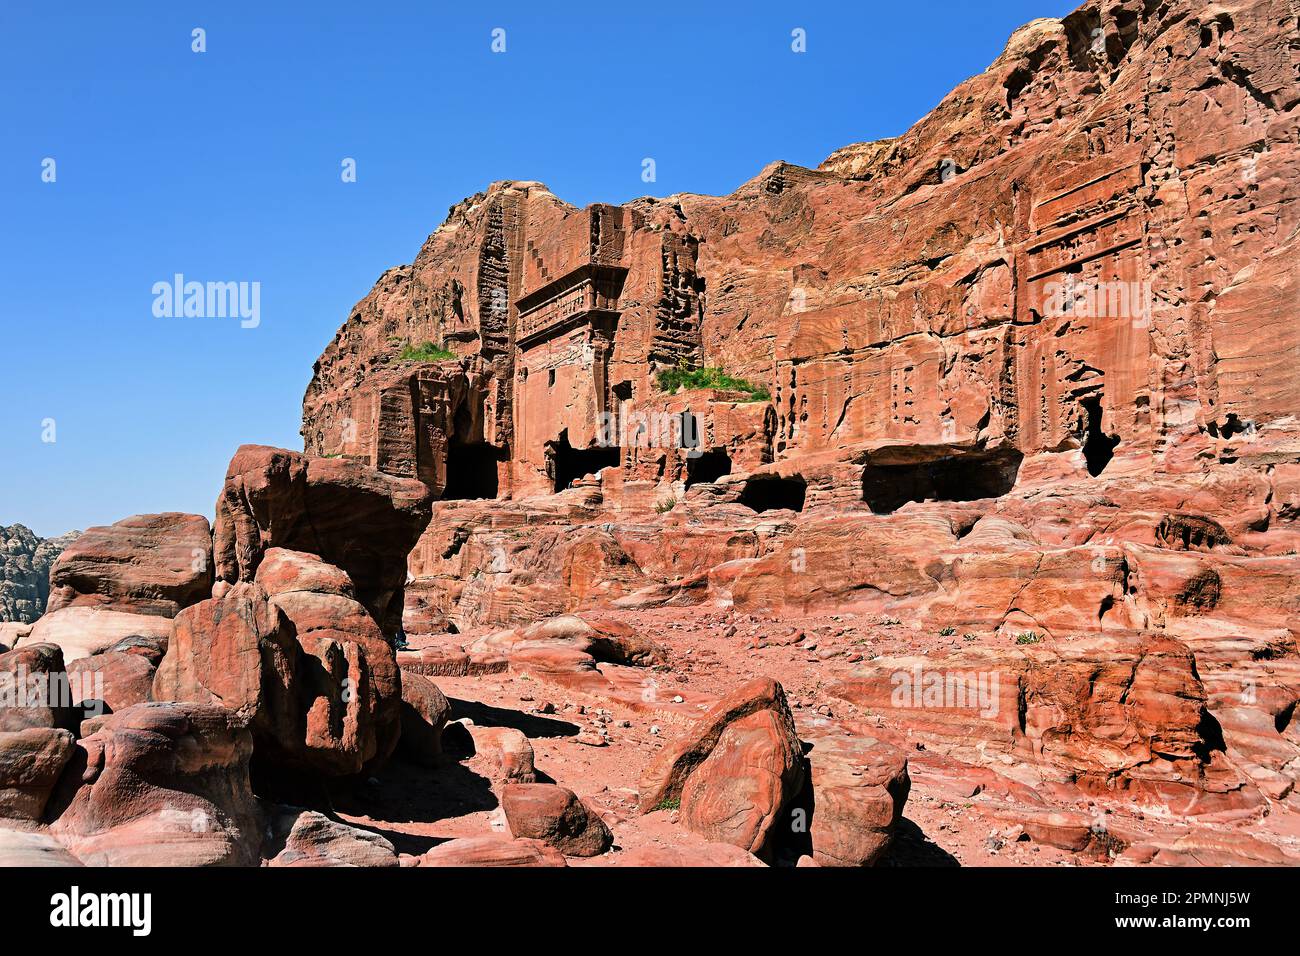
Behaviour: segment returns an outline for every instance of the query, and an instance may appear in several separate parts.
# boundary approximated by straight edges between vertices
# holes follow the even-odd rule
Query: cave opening
[[[467,500],[497,498],[499,491],[498,463],[503,459],[499,449],[488,443],[453,443],[448,446],[445,483],[442,500]]]
[[[732,463],[730,457],[725,450],[715,449],[700,454],[693,458],[687,457],[687,474],[684,486],[689,489],[694,484],[715,482],[720,478],[730,474]]]
[[[1108,435],[1104,433],[1102,425],[1103,413],[1101,395],[1095,395],[1083,400],[1081,404],[1087,415],[1086,438],[1082,448],[1089,474],[1094,477],[1099,476],[1114,457],[1114,449],[1120,441],[1119,435]]]
[[[582,449],[572,448],[565,430],[558,441],[549,443],[548,455],[555,492],[563,491],[576,479],[596,474],[603,468],[621,465],[621,449],[617,446],[598,446]]]
[[[740,503],[759,513],[771,510],[785,509],[799,512],[803,510],[806,494],[806,481],[800,476],[758,475],[747,480],[740,496]]]
[[[864,469],[862,477],[862,497],[874,513],[881,514],[892,513],[908,502],[941,501],[968,501],[1000,497],[1010,492],[1014,486],[1023,456],[1018,450],[1008,448],[987,452],[976,452],[948,456],[927,462],[869,465]]]

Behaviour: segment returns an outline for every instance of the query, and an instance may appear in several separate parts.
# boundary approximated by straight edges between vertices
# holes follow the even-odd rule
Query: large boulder
[[[295,723],[296,699],[294,688],[300,653],[291,627],[277,608],[272,607],[264,590],[254,582],[234,586],[218,598],[207,599],[178,615],[175,633],[154,677],[152,693],[155,700],[192,702],[222,706],[251,728],[254,736],[278,752],[292,750],[292,742],[300,737]]]
[[[273,595],[264,587],[261,570],[254,581],[235,584],[222,594],[186,610],[177,618],[175,635],[154,679],[153,696],[155,700],[187,700],[220,704],[247,721],[256,741],[257,767],[344,776],[375,768],[390,756],[400,734],[400,678],[393,650],[368,612],[347,594],[352,588],[347,575],[312,556],[272,549],[264,566]],[[328,587],[326,594],[297,588]]]
[[[511,832],[515,837],[539,840],[569,856],[591,857],[605,852],[613,842],[612,834],[599,815],[568,789],[552,784],[512,784],[502,787],[501,804]]]
[[[814,861],[823,866],[868,866],[877,862],[888,847],[903,812],[910,787],[906,758],[899,751],[865,735],[840,733],[817,736],[805,733],[805,737],[812,745],[808,753],[810,772],[810,818],[808,825]]]
[[[228,583],[252,580],[268,548],[279,547],[313,554],[345,571],[355,585],[357,598],[390,637],[400,629],[408,556],[431,516],[431,492],[420,480],[393,477],[348,459],[310,458],[296,452],[259,445],[243,445],[232,458],[216,508],[214,547],[217,576]]]
[[[108,526],[90,528],[65,549],[50,570],[51,591],[46,613],[52,614],[65,607],[111,607],[115,609],[172,618],[181,609],[210,595],[212,585],[211,530],[206,518],[192,514],[166,513],[131,516]]]
[[[40,821],[62,772],[74,753],[74,738],[72,733],[62,728],[31,727],[18,731],[0,732],[0,818],[30,821]]]
[[[90,865],[132,866],[256,865],[262,835],[248,774],[253,739],[237,714],[219,705],[167,702],[141,704],[102,719],[94,733],[77,744],[82,753],[68,772],[80,771],[76,787],[50,831],[79,859]]]
[[[399,747],[410,760],[427,765],[435,765],[442,753],[442,732],[450,714],[450,704],[440,689],[428,678],[418,674],[404,673],[401,680],[401,732]]]
[[[0,732],[11,732],[32,728],[61,728],[74,731],[80,723],[81,716],[66,671],[61,648],[52,643],[31,644],[0,654]]]
[[[682,824],[712,841],[730,843],[762,856],[769,848],[775,824],[800,791],[806,778],[802,748],[782,687],[770,678],[758,678],[728,694],[651,762],[643,773],[638,806],[642,813],[666,806],[680,805]]]

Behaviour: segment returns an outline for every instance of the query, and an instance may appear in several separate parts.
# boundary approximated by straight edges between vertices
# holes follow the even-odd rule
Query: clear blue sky
[[[3,0],[0,20],[0,524],[24,523],[43,536],[157,510],[210,513],[231,453],[243,441],[299,448],[300,403],[314,360],[383,269],[409,261],[456,201],[501,178],[540,180],[575,205],[686,191],[726,194],[774,158],[813,166],[839,145],[902,133],[961,81],[987,67],[1016,27],[1038,16],[1062,16],[1077,4],[1058,0],[954,2],[516,4],[420,2],[42,2]],[[152,286],[178,272],[193,280],[261,282],[261,325],[243,330],[235,318],[156,318]],[[357,183],[340,182],[340,162],[355,157]],[[190,51],[194,27],[207,30],[207,53]],[[794,28],[807,30],[807,53],[790,52]],[[506,29],[506,53],[491,52],[491,30]],[[644,157],[656,159],[657,183],[640,180]],[[56,182],[40,180],[45,157],[56,161]],[[44,419],[55,420],[55,442],[42,441]]]

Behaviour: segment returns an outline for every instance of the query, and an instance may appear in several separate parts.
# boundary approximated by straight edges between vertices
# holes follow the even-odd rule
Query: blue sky
[[[775,158],[813,167],[839,145],[902,133],[962,80],[985,69],[1017,26],[1037,16],[1063,16],[1074,2],[778,3],[400,3],[136,2],[125,4],[4,1],[0,19],[0,524],[24,523],[45,536],[155,510],[211,513],[227,461],[243,441],[300,448],[299,411],[313,361],[384,268],[410,261],[454,202],[501,178],[540,180],[575,205],[678,192],[727,193]],[[155,318],[153,286],[177,273],[194,280],[260,282],[260,325],[245,329],[236,318]],[[357,182],[340,181],[343,158],[357,161]],[[790,51],[794,28],[806,30],[807,53]],[[493,28],[505,29],[506,53],[491,52]],[[645,157],[656,160],[656,183],[640,179]],[[195,27],[206,30],[206,53],[191,51]],[[55,182],[41,181],[45,158],[55,159]]]

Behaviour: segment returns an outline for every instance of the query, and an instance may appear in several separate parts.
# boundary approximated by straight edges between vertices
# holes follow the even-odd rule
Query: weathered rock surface
[[[571,791],[553,784],[508,784],[501,789],[501,804],[512,834],[517,838],[539,840],[569,856],[591,857],[604,852],[613,842],[612,833],[600,817]]]
[[[601,858],[610,865],[625,867],[765,867],[763,862],[748,852],[730,844],[722,843],[711,843],[701,847],[645,847],[624,851]]]
[[[61,728],[31,727],[22,730],[0,732],[0,818],[34,821],[40,821],[47,804],[64,768],[73,756],[73,733]]]
[[[63,551],[51,569],[48,613],[71,607],[110,607],[116,610],[171,618],[181,609],[209,596],[213,580],[210,526],[207,519],[197,515],[167,513],[131,516],[110,526],[89,528]]]
[[[812,801],[808,830],[815,862],[823,866],[871,866],[884,854],[902,816],[910,787],[906,760],[902,753],[873,738],[859,734],[830,733],[816,736],[804,732],[802,736],[812,744],[808,752],[810,789]]]
[[[454,726],[464,728],[470,737],[475,763],[494,785],[537,783],[534,750],[526,735],[517,729],[509,727],[481,726],[458,722]]]
[[[761,855],[781,815],[799,793],[804,781],[805,770],[801,744],[781,685],[761,677],[740,688],[719,702],[679,739],[670,743],[643,772],[638,807],[645,813],[665,805],[680,804],[682,823],[712,841],[730,843]]]
[[[354,584],[356,597],[389,636],[400,628],[407,556],[429,521],[429,490],[420,482],[390,476],[352,461],[309,457],[292,451],[245,444],[233,456],[217,506],[214,539],[217,577],[228,583],[252,580],[267,549],[277,547],[309,553],[343,570]]]
[[[20,831],[0,828],[0,867],[78,867],[83,865],[52,837],[44,833]]]
[[[270,549],[267,580],[277,592],[269,595],[259,575],[254,581],[235,584],[223,593],[184,611],[177,617],[174,637],[154,679],[153,696],[155,700],[183,700],[220,704],[248,723],[256,742],[259,765],[336,776],[350,775],[380,764],[391,754],[400,733],[400,681],[394,653],[372,618],[358,602],[335,591],[351,591],[348,576],[310,555]],[[329,589],[324,593],[304,589],[320,586]]]
[[[170,866],[257,865],[261,833],[248,774],[253,739],[238,716],[224,707],[194,703],[145,703],[104,718],[96,731],[76,744],[82,755],[68,767],[75,789],[50,831],[84,864],[102,866]]]
[[[152,690],[157,668],[167,649],[167,639],[135,636],[118,642],[91,656],[77,659],[66,665],[74,703],[88,705],[98,701],[112,713],[153,699]]]
[[[418,867],[563,867],[567,865],[563,854],[558,850],[540,841],[528,839],[513,839],[500,836],[487,836],[455,839],[441,844],[426,852],[419,858]]]
[[[54,644],[25,644],[20,648],[0,654],[0,731],[8,732],[34,728],[61,728],[74,731],[82,718],[72,684],[68,678],[61,649]]]
[[[393,845],[380,835],[347,825],[318,812],[293,808],[276,808],[271,814],[266,830],[268,846],[263,851],[279,848],[266,864],[271,867],[397,867],[398,859]]]
[[[401,751],[409,758],[426,765],[435,765],[442,753],[442,733],[450,714],[450,705],[445,696],[433,682],[418,674],[404,674],[401,680],[401,733],[399,744]]]

